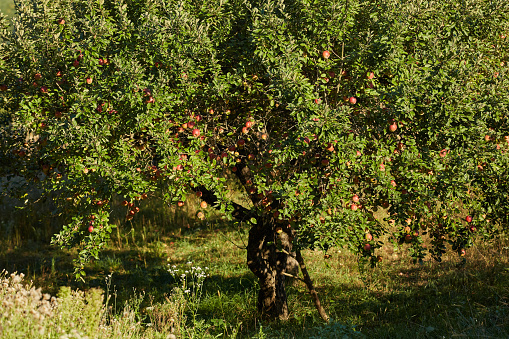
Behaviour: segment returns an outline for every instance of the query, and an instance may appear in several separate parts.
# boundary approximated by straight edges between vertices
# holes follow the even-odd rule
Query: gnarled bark
[[[250,231],[247,249],[247,262],[249,269],[259,278],[260,289],[258,299],[258,309],[263,316],[284,320],[288,320],[288,311],[287,298],[285,288],[285,277],[284,273],[286,269],[288,253],[290,249],[290,243],[283,234],[279,235],[275,232],[275,228],[270,222],[266,221],[253,226]]]

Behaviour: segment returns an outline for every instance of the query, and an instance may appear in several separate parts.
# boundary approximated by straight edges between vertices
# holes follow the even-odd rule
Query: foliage
[[[3,156],[16,172],[48,192],[58,193],[59,212],[68,215],[71,220],[53,240],[56,245],[80,248],[76,269],[79,277],[87,260],[98,257],[114,227],[108,219],[114,195],[124,196],[127,222],[139,212],[138,201],[161,193],[167,203],[183,206],[189,193],[198,194],[206,203],[195,217],[205,219],[213,206],[228,220],[236,219],[253,225],[270,222],[274,234],[288,234],[295,248],[327,249],[343,245],[374,264],[382,259],[377,253],[383,235],[390,232],[393,243],[408,243],[409,252],[417,262],[430,255],[439,260],[448,246],[462,256],[475,237],[492,237],[496,225],[507,228],[508,142],[508,61],[509,5],[506,1],[373,1],[225,1],[101,0],[22,1],[16,2],[18,13],[12,21],[13,32],[2,26],[0,52],[0,97],[6,108]],[[237,181],[253,203],[249,210],[232,201],[227,180]],[[387,221],[398,227],[395,232],[372,214],[381,208],[388,209]],[[429,246],[424,247],[423,236],[431,238]]]

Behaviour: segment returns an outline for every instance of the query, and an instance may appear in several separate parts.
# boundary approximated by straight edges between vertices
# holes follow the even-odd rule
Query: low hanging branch
[[[318,311],[321,317],[324,321],[329,322],[329,317],[326,313],[320,302],[318,295],[314,287],[311,279],[308,272],[305,264],[303,258],[299,249],[296,249],[296,258],[299,264],[302,273],[304,278],[304,282],[306,285],[312,298],[316,308]]]

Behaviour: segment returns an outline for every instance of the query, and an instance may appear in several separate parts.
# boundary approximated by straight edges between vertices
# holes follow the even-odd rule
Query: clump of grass
[[[174,298],[164,305],[159,305],[152,314],[159,319],[158,331],[146,330],[140,319],[140,305],[142,297],[135,298],[125,305],[121,313],[115,314],[104,304],[104,292],[100,289],[90,289],[86,292],[78,290],[72,290],[68,287],[62,287],[57,297],[42,293],[40,288],[35,288],[29,283],[25,284],[24,275],[14,273],[9,275],[4,270],[0,275],[0,337],[5,339],[14,338],[57,338],[61,339],[80,338],[177,338],[172,332],[175,327],[162,325],[163,320],[167,321],[160,310],[171,310],[172,317],[170,324],[179,323],[179,312],[172,312],[182,308],[179,298]]]

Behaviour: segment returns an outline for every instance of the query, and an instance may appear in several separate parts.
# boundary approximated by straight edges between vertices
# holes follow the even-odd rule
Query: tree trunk
[[[275,226],[271,222],[259,220],[258,224],[253,226],[250,231],[247,249],[247,264],[251,271],[258,277],[260,288],[258,299],[258,309],[262,316],[273,318],[277,318],[284,321],[288,319],[288,311],[287,298],[285,288],[285,277],[284,273],[286,269],[287,259],[291,244],[286,233],[275,233]]]

